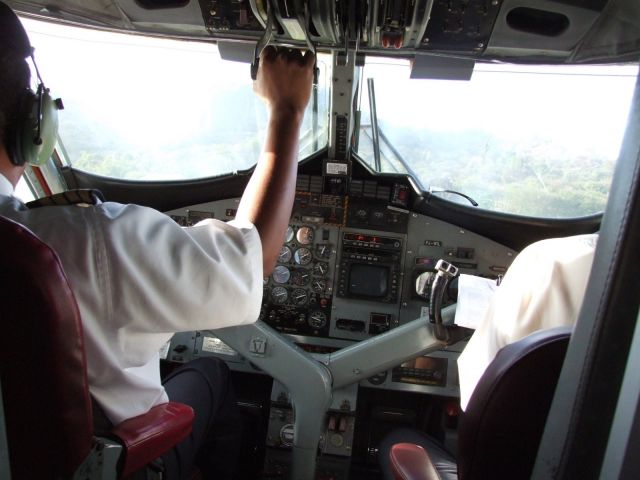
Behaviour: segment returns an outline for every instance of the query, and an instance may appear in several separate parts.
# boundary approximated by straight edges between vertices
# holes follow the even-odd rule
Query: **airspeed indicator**
[[[307,226],[302,226],[304,227],[300,227],[296,233],[296,239],[300,245],[309,245],[313,241],[314,235],[314,230]]]

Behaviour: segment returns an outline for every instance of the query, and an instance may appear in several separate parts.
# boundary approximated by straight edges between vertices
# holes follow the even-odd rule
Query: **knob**
[[[429,299],[431,291],[431,286],[436,273],[432,272],[422,272],[416,279],[415,290],[418,296],[425,299]]]

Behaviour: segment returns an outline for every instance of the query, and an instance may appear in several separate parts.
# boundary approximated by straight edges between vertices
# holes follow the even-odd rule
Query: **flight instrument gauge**
[[[314,233],[313,229],[307,226],[302,226],[304,227],[300,227],[296,233],[296,239],[300,245],[308,245],[312,243],[314,237]]]
[[[288,282],[291,275],[290,269],[282,265],[278,265],[273,269],[272,277],[275,283],[282,284]]]
[[[326,325],[327,319],[326,314],[320,311],[314,311],[309,315],[308,322],[310,326],[316,329],[322,328]]]
[[[306,269],[298,269],[293,272],[291,279],[292,283],[296,285],[301,286],[305,285],[309,283],[311,277],[310,272]]]
[[[331,248],[329,245],[325,244],[318,244],[316,247],[316,253],[318,257],[323,258],[329,258],[331,254]]]
[[[282,263],[286,263],[290,261],[292,257],[292,253],[290,248],[286,246],[282,246],[278,258],[278,262]]]
[[[295,289],[294,289],[291,295],[291,299],[292,303],[298,306],[303,306],[307,303],[308,299],[308,295],[306,290],[299,288]]]
[[[313,275],[323,277],[327,274],[328,268],[328,264],[324,262],[318,262],[318,263],[314,265],[313,271]]]
[[[271,291],[271,297],[274,303],[277,304],[285,304],[288,298],[288,294],[287,289],[281,286],[275,286]]]
[[[306,265],[310,263],[312,259],[312,254],[310,250],[306,247],[302,247],[297,250],[294,254],[294,260],[297,264],[302,265]]]
[[[326,285],[324,281],[322,280],[314,280],[312,283],[312,288],[314,292],[319,293],[324,293],[324,292]]]
[[[288,243],[292,241],[294,237],[294,231],[292,227],[290,226],[288,226],[286,230],[285,237],[285,243]]]

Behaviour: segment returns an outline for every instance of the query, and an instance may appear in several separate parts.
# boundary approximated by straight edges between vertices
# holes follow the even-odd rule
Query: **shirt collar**
[[[12,184],[4,175],[0,173],[0,195],[12,196],[14,193],[14,188]]]

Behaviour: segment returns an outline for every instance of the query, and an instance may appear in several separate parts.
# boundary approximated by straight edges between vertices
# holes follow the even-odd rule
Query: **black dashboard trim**
[[[485,237],[517,251],[534,242],[546,238],[560,237],[598,232],[603,213],[583,217],[558,219],[530,217],[490,211],[455,203],[425,192],[418,192],[410,176],[402,174],[376,174],[363,162],[354,157],[352,170],[354,178],[377,181],[390,184],[397,182],[411,185],[413,197],[410,208],[412,212],[423,214],[455,225]],[[108,200],[124,203],[133,203],[166,211],[202,203],[241,196],[254,168],[242,170],[235,173],[202,179],[173,181],[130,181],[104,177],[64,166],[61,171],[70,188],[92,188],[100,190]],[[299,174],[322,175],[322,162],[328,152],[324,149],[299,163]]]
[[[417,198],[413,206],[412,211],[436,218],[469,230],[518,251],[536,241],[548,238],[562,237],[574,235],[593,233],[599,230],[602,217],[602,213],[582,217],[561,219],[530,217],[490,211],[457,204],[426,193]]]

